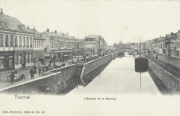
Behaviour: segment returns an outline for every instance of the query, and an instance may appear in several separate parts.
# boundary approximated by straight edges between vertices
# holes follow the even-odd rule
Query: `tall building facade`
[[[88,35],[90,36],[86,36],[84,39],[84,42],[85,50],[87,54],[101,54],[106,51],[107,51],[107,44],[103,37],[99,35]]]
[[[0,70],[9,70],[13,69],[24,68],[29,66],[33,66],[34,62],[34,58],[36,50],[34,48],[34,41],[38,38],[36,37],[37,31],[34,29],[30,29],[29,27],[25,27],[25,25],[23,24],[17,19],[13,17],[6,15],[4,15],[2,8],[0,11]],[[41,50],[43,47],[42,45]],[[41,41],[43,41],[42,39]]]

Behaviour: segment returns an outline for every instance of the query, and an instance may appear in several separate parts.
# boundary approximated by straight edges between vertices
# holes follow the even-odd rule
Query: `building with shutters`
[[[17,19],[13,17],[6,15],[3,13],[3,9],[0,9],[0,70],[9,70],[14,69],[23,68],[34,65],[34,58],[36,54],[35,53],[40,51],[44,51],[44,46],[43,48],[44,42],[43,44],[44,39],[43,39],[38,35],[40,35],[36,30],[35,28],[31,29],[27,26],[26,28],[24,24],[23,24]],[[38,42],[37,43],[37,44],[34,43]],[[36,46],[35,48],[33,47]]]

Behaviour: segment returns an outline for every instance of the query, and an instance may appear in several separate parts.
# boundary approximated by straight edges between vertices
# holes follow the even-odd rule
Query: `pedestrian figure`
[[[15,80],[18,79],[18,73],[16,69],[14,72],[14,78]]]
[[[34,74],[36,74],[36,64],[34,67]]]
[[[41,68],[39,68],[39,77],[41,74]]]
[[[72,59],[72,64],[76,64],[75,63]]]
[[[13,71],[10,75],[10,79],[12,80],[10,80],[12,84],[13,84],[15,76]]]
[[[34,72],[32,68],[30,71],[31,79],[34,79]]]
[[[78,65],[80,61],[79,60],[79,56],[77,59],[77,60]]]
[[[44,67],[42,67],[41,70],[41,76],[44,76]]]

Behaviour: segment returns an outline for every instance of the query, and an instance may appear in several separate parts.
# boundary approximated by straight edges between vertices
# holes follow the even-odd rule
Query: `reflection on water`
[[[168,93],[167,89],[163,84],[158,81],[157,77],[151,75],[153,74],[148,70],[148,72],[139,73],[135,72],[135,65],[133,56],[127,55],[124,56],[126,57],[116,58],[117,59],[111,61],[110,63],[103,66],[97,70],[94,71],[90,74],[83,78],[86,83],[87,84],[84,86],[77,86],[82,84],[75,80],[71,79],[68,83],[68,88],[64,90],[61,94],[67,94],[65,93],[74,94],[82,94],[91,93],[96,94],[100,93],[111,94],[118,94],[135,93],[139,93],[158,94],[163,94]]]
[[[99,67],[95,70],[88,74],[87,76],[83,77],[83,80],[85,84],[84,86],[87,86],[94,78],[102,73],[104,72],[102,72],[109,63],[109,62]]]
[[[92,80],[93,82],[93,80],[95,77],[100,75],[108,64],[109,64],[109,62],[101,66],[96,70],[93,71],[87,75],[88,76],[83,77],[83,82],[84,80],[85,85],[82,84],[82,82],[80,82],[80,79],[78,80],[75,78],[70,79],[67,83],[68,83],[68,87],[66,89],[59,93],[60,94],[66,94],[70,92],[72,90],[76,88],[77,90],[79,86],[84,86],[84,87],[88,85]]]

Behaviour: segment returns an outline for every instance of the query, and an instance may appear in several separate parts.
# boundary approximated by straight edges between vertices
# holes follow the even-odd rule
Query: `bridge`
[[[133,54],[137,52],[137,50],[130,47],[121,47],[117,49],[119,52],[128,52],[129,54]]]

